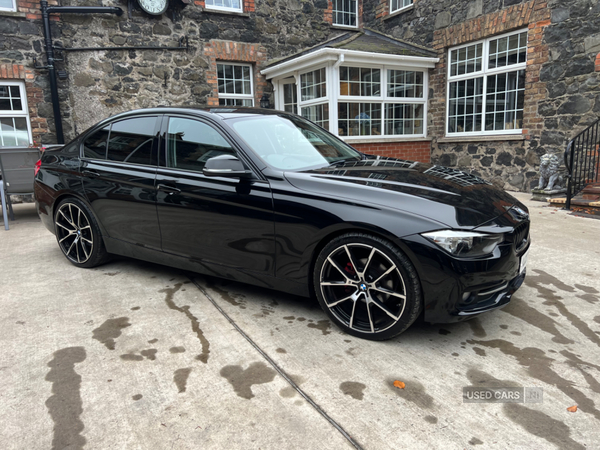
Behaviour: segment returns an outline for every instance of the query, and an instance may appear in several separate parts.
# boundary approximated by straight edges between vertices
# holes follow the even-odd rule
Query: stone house
[[[437,163],[470,171],[510,190],[527,190],[536,182],[539,157],[547,152],[562,153],[569,139],[600,116],[600,2],[594,0],[166,0],[166,11],[152,15],[140,9],[145,0],[60,0],[60,6],[114,6],[122,8],[125,14],[51,14],[50,26],[57,62],[60,117],[66,141],[103,118],[125,110],[162,105],[257,106],[268,97],[271,108],[301,113],[364,152]],[[31,0],[0,0],[0,147],[36,145],[57,142],[57,134],[46,61],[40,4]]]

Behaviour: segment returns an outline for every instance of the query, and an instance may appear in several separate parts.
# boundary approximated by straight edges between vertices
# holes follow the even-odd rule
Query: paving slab
[[[5,448],[222,448],[442,448],[600,448],[600,220],[579,217],[538,202],[529,202],[529,194],[516,195],[530,207],[533,242],[526,281],[507,307],[461,324],[430,325],[419,322],[398,338],[385,342],[369,342],[344,334],[328,321],[316,301],[123,258],[92,270],[75,269],[62,255],[54,238],[39,222],[31,205],[17,205],[10,232],[0,233],[0,303],[4,311],[0,319],[0,381],[6,388],[0,392],[1,437]],[[544,396],[539,403],[464,403],[463,387],[510,387],[541,388]],[[404,389],[395,388],[394,381],[403,381]],[[578,412],[566,411],[577,404]]]

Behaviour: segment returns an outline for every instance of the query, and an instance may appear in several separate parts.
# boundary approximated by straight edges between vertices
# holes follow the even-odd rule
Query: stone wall
[[[528,190],[537,183],[539,157],[548,151],[562,154],[569,140],[600,116],[600,76],[596,61],[600,54],[600,3],[596,0],[483,0],[465,1],[445,0],[415,0],[413,8],[399,14],[387,15],[384,8],[389,4],[387,0],[365,0],[365,23],[387,34],[436,49],[441,61],[431,75],[428,127],[432,143],[432,161],[446,165],[466,169],[491,180],[496,184],[509,190]],[[450,47],[518,29],[528,29],[528,59],[523,134],[515,140],[486,138],[474,139],[444,139],[446,119],[446,58]]]

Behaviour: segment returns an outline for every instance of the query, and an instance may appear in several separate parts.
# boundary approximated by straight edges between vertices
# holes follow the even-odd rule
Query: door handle
[[[93,170],[86,169],[82,171],[82,174],[87,177],[94,178],[98,177],[99,175],[99,173]]]
[[[181,192],[181,189],[179,189],[173,186],[162,184],[158,184],[157,187],[158,189],[166,192],[170,195],[174,194],[172,193],[177,193]]]

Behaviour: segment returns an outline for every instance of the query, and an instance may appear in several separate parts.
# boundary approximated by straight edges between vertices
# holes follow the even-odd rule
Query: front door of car
[[[166,157],[157,172],[157,205],[163,251],[208,264],[216,264],[268,275],[274,275],[274,232],[272,196],[269,184],[258,176],[248,179],[207,176],[202,173],[206,160],[225,153],[235,155],[243,161],[243,155],[236,150],[232,140],[227,137],[212,124],[194,118],[170,116],[163,121],[164,144],[160,147]]]
[[[81,170],[84,190],[94,213],[108,237],[129,243],[155,249],[160,249],[160,234],[156,212],[156,199],[155,178],[156,174],[158,145],[156,137],[160,126],[159,116],[140,116],[117,121],[91,133],[83,140],[83,154]]]

